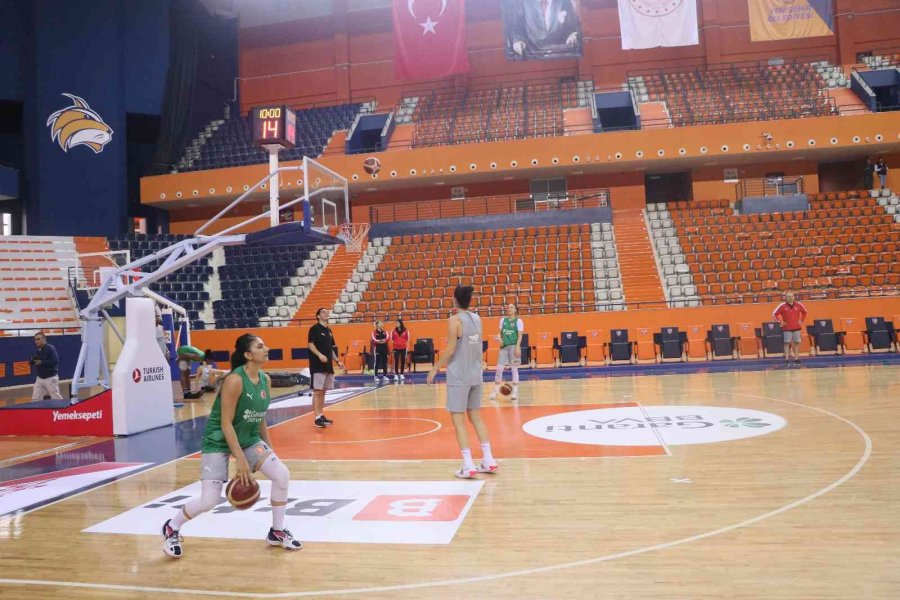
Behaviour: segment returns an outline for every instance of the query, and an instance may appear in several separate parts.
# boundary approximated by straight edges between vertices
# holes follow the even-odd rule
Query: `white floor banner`
[[[89,487],[101,482],[112,479],[144,467],[148,463],[121,463],[102,462],[88,466],[79,467],[18,479],[0,482],[0,516],[20,510],[41,505]]]
[[[285,526],[299,539],[305,542],[330,542],[392,544],[450,544],[483,485],[483,481],[291,481]],[[223,498],[217,507],[186,524],[181,531],[185,537],[262,540],[271,525],[271,509],[269,505],[270,481],[260,480],[261,496],[256,505],[247,511],[239,511],[231,507]],[[200,483],[196,482],[88,528],[84,532],[158,536],[162,525],[187,499],[200,494]]]

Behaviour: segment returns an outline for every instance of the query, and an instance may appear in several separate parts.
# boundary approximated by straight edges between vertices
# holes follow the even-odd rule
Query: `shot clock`
[[[296,140],[296,113],[287,106],[266,106],[264,107],[256,107],[251,110],[251,122],[252,134],[254,143],[264,146],[274,145],[286,148],[293,148]]]

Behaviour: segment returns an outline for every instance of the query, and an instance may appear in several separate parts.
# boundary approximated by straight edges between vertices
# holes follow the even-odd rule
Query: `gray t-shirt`
[[[454,386],[469,386],[482,384],[482,322],[478,315],[469,311],[459,311],[458,316],[461,327],[461,334],[447,367],[447,385]]]

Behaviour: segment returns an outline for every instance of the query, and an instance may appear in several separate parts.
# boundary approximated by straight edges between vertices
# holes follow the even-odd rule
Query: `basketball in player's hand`
[[[507,383],[503,383],[500,387],[500,394],[503,396],[510,396],[512,393],[512,387],[511,385]]]
[[[252,507],[258,499],[260,494],[260,489],[256,480],[251,477],[249,484],[245,484],[236,477],[228,482],[225,492],[227,501],[235,508],[239,510],[246,510]]]

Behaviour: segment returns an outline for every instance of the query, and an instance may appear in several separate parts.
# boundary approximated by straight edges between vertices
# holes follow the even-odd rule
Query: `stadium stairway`
[[[629,304],[654,302],[659,303],[666,302],[662,288],[651,244],[641,209],[627,209],[625,210],[614,210],[613,221],[624,295]]]
[[[314,319],[314,311],[321,307],[332,308],[339,299],[341,294],[360,260],[362,252],[348,252],[345,246],[339,245],[335,254],[328,263],[309,293],[299,306],[293,317],[295,319]]]
[[[642,129],[655,129],[671,127],[671,120],[665,102],[660,101],[658,102],[643,102],[639,104],[639,109]]]

